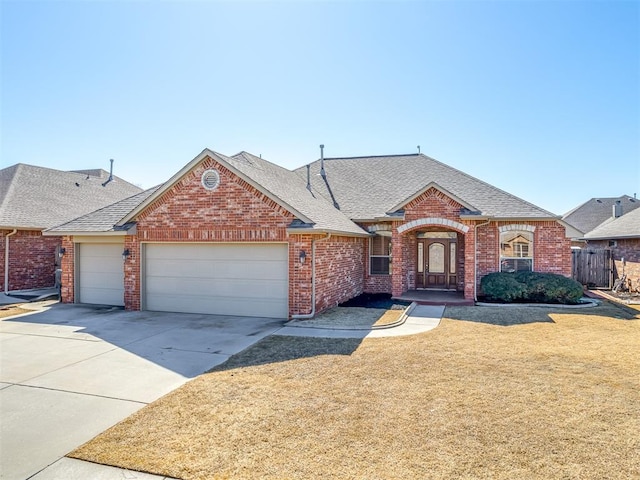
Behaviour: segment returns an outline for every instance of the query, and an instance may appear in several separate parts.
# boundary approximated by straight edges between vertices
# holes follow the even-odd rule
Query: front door
[[[457,244],[455,239],[447,238],[429,238],[425,239],[418,239],[417,246],[417,265],[416,288],[455,289],[457,285],[456,268],[456,248]]]

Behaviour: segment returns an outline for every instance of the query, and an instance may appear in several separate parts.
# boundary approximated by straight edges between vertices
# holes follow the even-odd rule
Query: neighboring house
[[[611,250],[614,266],[614,278],[621,278],[625,273],[633,289],[640,290],[640,209],[633,209],[627,213],[621,208],[617,211],[613,210],[613,214],[605,221],[592,230],[585,234],[584,239],[587,243],[588,248]]]
[[[626,213],[640,207],[640,201],[633,197],[625,195],[619,197],[597,198],[593,198],[571,210],[562,217],[562,220],[574,228],[569,230],[572,241],[573,248],[582,248],[586,246],[585,234],[591,231],[612,217],[614,209],[617,208]]]
[[[69,172],[23,164],[17,164],[0,170],[0,288],[5,292],[54,286],[55,279],[56,251],[62,242],[60,237],[41,236],[43,230],[65,222],[141,191],[141,189],[103,170],[88,170]]]
[[[206,149],[161,186],[49,230],[44,235],[63,235],[63,302],[122,304],[128,309],[296,318],[306,318],[364,292],[398,295],[420,288],[460,291],[468,300],[476,297],[482,275],[501,270],[529,269],[571,275],[570,241],[560,217],[422,154],[322,159],[293,172],[245,152],[229,157]]]

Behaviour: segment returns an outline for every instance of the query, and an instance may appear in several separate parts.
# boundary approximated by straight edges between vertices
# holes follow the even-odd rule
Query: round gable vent
[[[215,170],[211,169],[212,170],[207,170],[203,173],[201,178],[201,182],[203,186],[206,190],[215,190],[219,186],[220,182],[220,177],[219,173]]]

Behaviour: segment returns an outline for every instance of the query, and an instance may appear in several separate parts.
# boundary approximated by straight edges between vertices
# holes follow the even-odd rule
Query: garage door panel
[[[81,280],[83,289],[90,288],[98,288],[112,289],[123,291],[123,271],[119,273],[106,273],[96,272],[96,275],[88,275],[89,272],[83,272],[84,274]]]
[[[268,251],[269,258],[275,261],[287,261],[287,248],[274,249],[273,245],[263,244],[257,244],[250,246],[240,244],[236,245],[226,244],[217,248],[210,245],[192,244],[155,245],[149,244],[146,257],[149,260],[173,258],[171,259],[186,260],[194,259],[207,260],[230,260],[236,262],[241,262],[247,260],[255,260],[264,259],[266,251]]]
[[[144,268],[145,308],[149,310],[286,318],[288,314],[288,247],[283,244],[146,244],[145,249],[145,264]]]
[[[186,295],[199,295],[206,296],[210,295],[241,298],[248,296],[264,299],[273,298],[280,298],[288,294],[288,285],[286,281],[270,281],[267,285],[263,282],[238,279],[233,280],[223,279],[207,279],[164,277],[147,277],[146,283],[148,291],[156,295],[170,295],[180,290]]]
[[[286,261],[266,260],[254,260],[236,261],[228,259],[220,259],[216,260],[206,259],[164,259],[160,258],[152,259],[148,258],[147,275],[154,276],[164,276],[169,272],[175,276],[209,277],[213,275],[226,278],[245,278],[249,276],[255,276],[264,279],[278,279],[287,273]]]
[[[88,287],[84,287],[80,299],[81,303],[106,305],[123,306],[123,290],[118,288],[113,288],[111,289],[102,287],[96,288]]]
[[[79,254],[78,263],[78,301],[82,303],[124,306],[124,272],[122,256],[123,244],[90,244],[80,243],[78,250]]]
[[[210,297],[192,296],[187,297],[175,295],[166,295],[154,300],[153,308],[148,308],[149,310],[164,311],[175,311],[175,305],[182,303],[186,300],[192,308],[188,313],[198,313],[222,315],[245,316],[258,316],[270,318],[283,318],[281,303],[277,300],[251,299],[240,299],[237,297],[216,297],[215,308],[212,308]]]

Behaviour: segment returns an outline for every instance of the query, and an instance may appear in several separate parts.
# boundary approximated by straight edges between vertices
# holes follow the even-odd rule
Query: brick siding
[[[318,242],[316,246],[316,311],[321,311],[335,306],[362,293],[364,288],[364,244],[367,239],[333,236],[329,240]]]
[[[43,237],[40,230],[19,230],[9,237],[9,274],[7,290],[11,291],[51,287],[55,286],[56,249],[61,243],[61,237]],[[5,291],[5,253],[6,237],[12,230],[0,230],[0,288]]]
[[[65,253],[61,260],[62,275],[61,278],[61,299],[62,303],[74,303],[75,299],[75,286],[74,282],[75,266],[75,246],[72,236],[65,236],[62,240],[62,246],[65,250]]]

